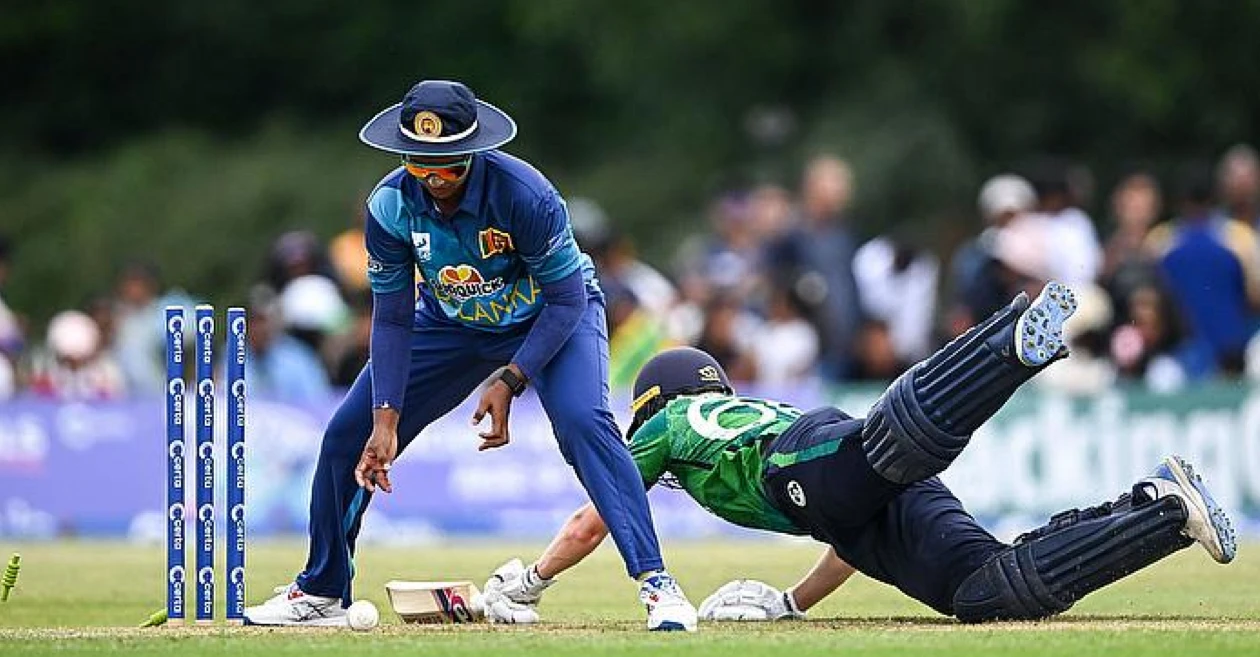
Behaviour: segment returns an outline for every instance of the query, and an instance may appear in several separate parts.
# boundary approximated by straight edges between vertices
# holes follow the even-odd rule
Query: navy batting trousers
[[[870,466],[861,445],[862,420],[854,419],[835,408],[822,408],[805,414],[770,445],[771,457],[764,478],[765,489],[775,506],[813,537],[834,547],[838,556],[865,575],[894,586],[942,614],[953,615],[953,595],[963,580],[1006,546],[978,524],[952,492],[936,476],[906,485],[885,481]]]

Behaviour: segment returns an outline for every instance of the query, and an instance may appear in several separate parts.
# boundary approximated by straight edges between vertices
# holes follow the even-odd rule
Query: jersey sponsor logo
[[[482,325],[501,325],[506,318],[512,318],[519,309],[533,307],[538,300],[540,290],[531,276],[517,281],[489,299],[478,299],[466,304],[461,304],[454,312],[454,317],[460,321]]]
[[[411,232],[413,245],[416,251],[416,256],[419,261],[426,262],[430,260],[432,255],[431,240],[431,234],[427,232]]]
[[[799,507],[804,508],[807,502],[805,494],[801,485],[796,480],[792,480],[787,483],[786,489],[788,496],[792,503]]]
[[[441,300],[453,300],[460,303],[477,298],[491,296],[502,290],[506,284],[501,276],[486,281],[482,274],[475,267],[464,264],[456,266],[444,266],[439,270],[437,280],[433,286],[434,294]]]
[[[507,253],[514,250],[514,246],[512,240],[511,235],[506,232],[493,228],[489,228],[478,233],[481,256],[483,259],[487,259],[495,255]]]
[[[367,272],[370,274],[376,274],[384,271],[384,266],[382,262],[373,258],[369,258],[367,262]]]

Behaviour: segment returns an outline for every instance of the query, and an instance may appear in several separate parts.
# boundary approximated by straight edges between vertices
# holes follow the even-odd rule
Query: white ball
[[[358,600],[350,605],[346,610],[347,622],[350,627],[357,631],[367,631],[376,627],[379,623],[379,613],[375,605],[371,602],[367,600]]]

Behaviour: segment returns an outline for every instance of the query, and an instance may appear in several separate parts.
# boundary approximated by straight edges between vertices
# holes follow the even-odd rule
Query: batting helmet
[[[643,424],[663,408],[669,401],[678,396],[712,392],[733,394],[733,388],[722,366],[707,352],[691,347],[679,347],[660,352],[644,365],[637,376],[633,388],[634,399],[632,403],[633,420],[627,436],[631,436]]]

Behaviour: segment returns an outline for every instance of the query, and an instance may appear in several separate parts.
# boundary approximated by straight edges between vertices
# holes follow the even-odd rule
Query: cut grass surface
[[[405,626],[389,611],[382,584],[389,579],[471,579],[480,584],[494,567],[514,555],[530,559],[540,546],[495,546],[485,543],[412,548],[364,546],[358,560],[357,594],[375,602],[382,612],[383,626],[371,632],[224,627],[135,628],[151,613],[164,605],[163,551],[158,547],[99,542],[0,544],[0,557],[18,549],[24,554],[21,578],[8,603],[0,604],[0,651],[4,654],[273,655],[326,653],[468,655],[644,655],[677,654],[730,657],[760,655],[951,655],[1106,655],[1110,657],[1157,654],[1260,655],[1260,562],[1245,545],[1237,562],[1223,568],[1195,547],[1080,602],[1070,613],[1046,622],[964,626],[940,616],[889,587],[858,577],[812,612],[810,621],[766,624],[704,624],[695,635],[656,635],[645,632],[635,584],[625,577],[616,554],[607,545],[550,589],[542,609],[545,623],[536,627],[448,626]],[[731,542],[671,545],[665,558],[695,603],[725,581],[738,577],[753,577],[784,587],[813,562],[819,546],[798,542]],[[267,597],[272,587],[290,580],[306,556],[300,543],[264,543],[250,546],[248,583],[251,603]],[[222,585],[216,611],[222,614]]]

